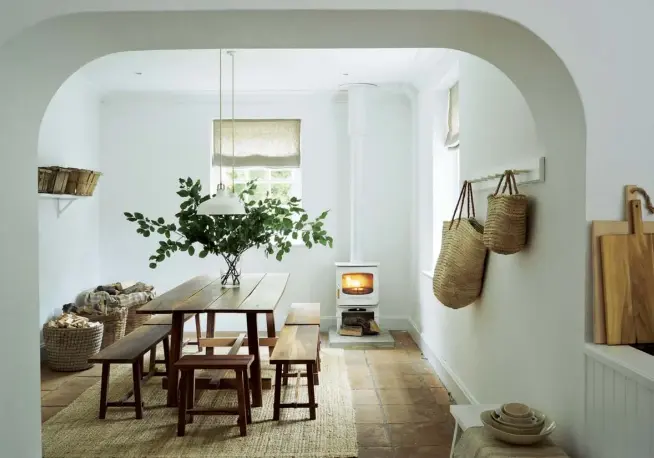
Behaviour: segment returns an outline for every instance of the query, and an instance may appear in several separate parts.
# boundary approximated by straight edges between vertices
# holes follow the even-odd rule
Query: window
[[[459,83],[457,82],[448,90],[448,102],[447,125],[447,133],[445,141],[445,146],[450,149],[458,148],[459,142]]]
[[[434,126],[433,147],[433,263],[435,264],[441,249],[442,240],[443,222],[451,220],[459,195],[461,186],[460,179],[459,148],[459,85],[457,81],[447,92],[447,117],[445,141],[443,143],[443,111],[435,120],[438,124]]]
[[[257,179],[257,194],[252,198],[261,199],[269,192],[273,196],[287,201],[290,197],[301,198],[300,163],[300,120],[292,119],[266,119],[257,120],[224,120],[221,127],[220,121],[214,121],[214,146],[212,183],[219,183],[218,166],[222,157],[223,182],[229,187],[234,182],[235,192],[241,192],[248,181]]]
[[[238,195],[245,187],[247,182],[253,180],[257,179],[257,189],[255,195],[247,197],[258,200],[265,198],[267,191],[273,197],[286,201],[293,197],[301,198],[300,168],[269,168],[255,167],[235,168],[233,175],[231,167],[223,168],[223,182],[226,186],[231,188],[233,178],[235,191]],[[214,166],[213,172],[212,183],[219,183],[218,172],[219,168]]]

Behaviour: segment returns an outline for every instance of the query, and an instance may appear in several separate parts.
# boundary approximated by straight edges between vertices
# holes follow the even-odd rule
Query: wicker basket
[[[78,171],[76,189],[76,195],[85,196],[91,196],[95,190],[101,173],[95,171],[82,169]]]
[[[484,226],[476,221],[471,184],[465,181],[452,220],[444,223],[442,245],[434,271],[433,284],[433,292],[437,299],[445,306],[456,309],[471,304],[481,295],[487,255],[487,250],[483,243]],[[468,199],[468,218],[460,218],[467,195]],[[472,218],[469,212],[472,206]],[[458,219],[454,219],[458,210]]]
[[[53,175],[53,171],[46,167],[38,167],[38,193],[48,193],[48,185],[50,182],[51,176]]]
[[[512,171],[507,170],[499,182],[495,193],[488,196],[488,208],[483,239],[484,245],[492,252],[505,255],[517,253],[523,249],[526,243],[527,223],[528,197],[518,192],[516,180]],[[504,187],[501,194],[497,194],[504,179]],[[508,185],[509,194],[505,194]]]
[[[69,169],[61,167],[43,167],[51,173],[44,172],[43,178],[47,177],[45,184],[45,191],[41,191],[41,187],[39,184],[39,192],[43,192],[53,194],[62,194],[66,192],[66,188],[69,175]],[[39,178],[41,178],[41,167],[39,170]]]
[[[149,320],[150,320],[153,315],[136,313],[136,310],[141,306],[137,306],[129,309],[127,316],[126,325],[125,335],[127,335],[141,326]]]
[[[77,188],[80,176],[81,169],[73,168],[69,168],[69,174],[65,192],[71,195],[77,195]]]
[[[112,310],[112,313],[105,315],[89,315],[80,313],[79,315],[87,318],[91,321],[98,322],[102,322],[104,326],[104,330],[101,349],[103,349],[124,337],[126,326],[126,322],[128,311],[126,307],[118,307]]]
[[[98,353],[101,348],[103,336],[103,325],[86,328],[56,328],[45,325],[43,328],[43,333],[48,366],[54,371],[68,372],[85,370],[91,368],[94,364],[88,362],[88,359]]]
[[[92,175],[92,176],[90,180],[90,183],[87,188],[87,194],[88,196],[92,196],[96,188],[99,178],[102,174],[100,172],[94,171],[93,170]]]

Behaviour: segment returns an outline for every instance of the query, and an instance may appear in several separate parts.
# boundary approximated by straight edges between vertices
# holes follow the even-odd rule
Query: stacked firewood
[[[85,328],[94,327],[102,324],[98,322],[93,322],[86,318],[73,313],[63,313],[63,314],[49,321],[47,324],[49,327],[58,328]]]

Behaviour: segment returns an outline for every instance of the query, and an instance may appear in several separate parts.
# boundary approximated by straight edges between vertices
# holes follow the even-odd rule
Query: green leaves
[[[210,216],[197,214],[197,206],[210,198],[210,194],[202,194],[202,187],[199,180],[194,181],[190,178],[179,178],[179,189],[177,193],[182,199],[179,206],[179,212],[175,214],[175,223],[167,224],[163,216],[151,219],[138,212],[125,212],[124,216],[129,221],[137,224],[136,232],[146,237],[156,233],[161,239],[158,243],[156,253],[149,258],[149,267],[154,268],[177,251],[186,251],[192,257],[198,252],[200,259],[211,255],[239,256],[250,248],[263,248],[265,256],[274,255],[279,262],[292,248],[291,240],[300,240],[310,249],[315,244],[332,247],[333,241],[324,228],[324,222],[329,212],[325,211],[312,221],[300,204],[301,200],[296,197],[283,201],[269,193],[264,195],[257,191],[256,181],[251,181],[241,187],[239,197],[243,201],[246,211],[245,215],[222,215]],[[194,244],[202,249],[197,251]]]

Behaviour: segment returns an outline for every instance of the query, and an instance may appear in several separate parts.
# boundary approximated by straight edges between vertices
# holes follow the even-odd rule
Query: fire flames
[[[373,284],[373,274],[369,273],[344,273],[342,276],[342,290],[344,294],[353,295],[365,295],[370,294],[374,291]]]

